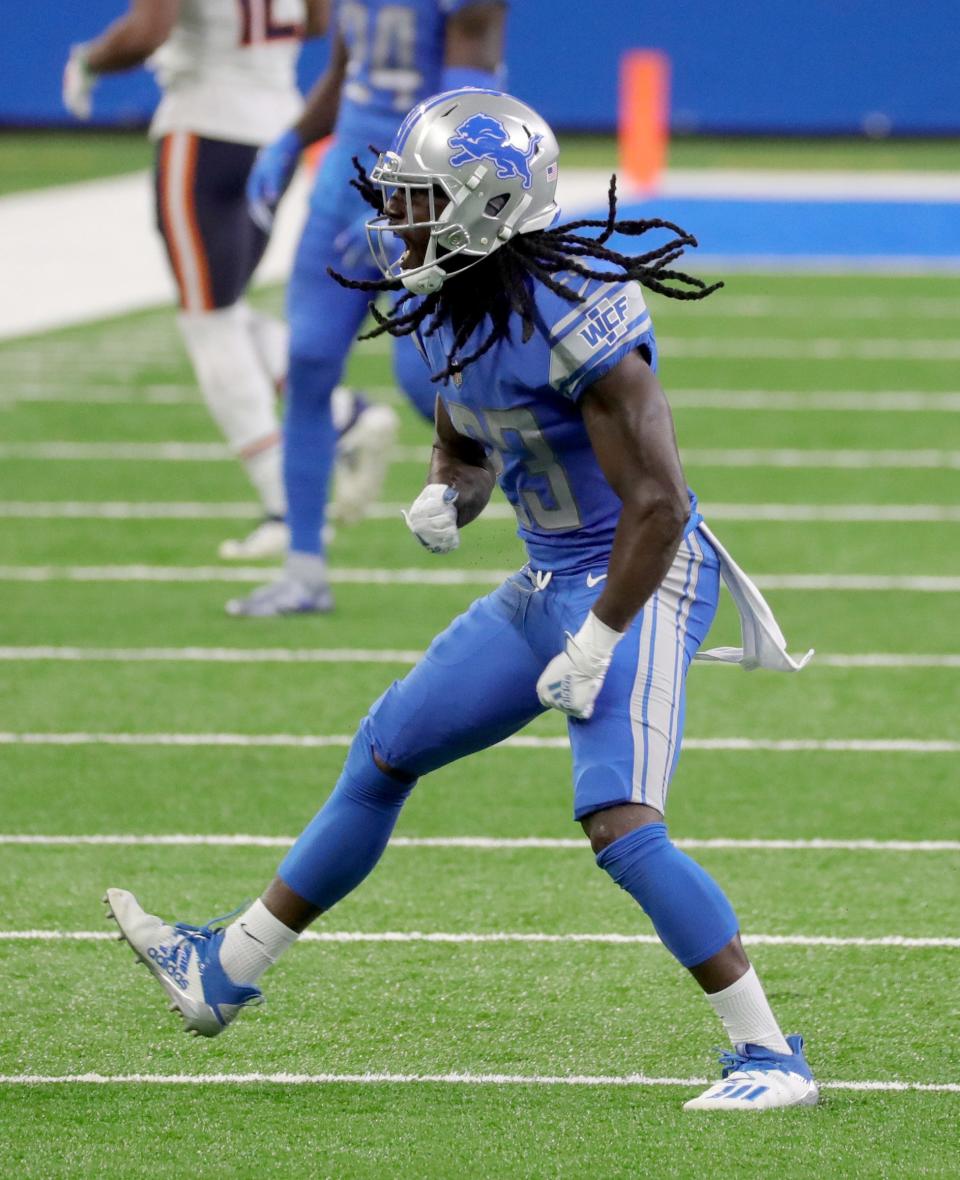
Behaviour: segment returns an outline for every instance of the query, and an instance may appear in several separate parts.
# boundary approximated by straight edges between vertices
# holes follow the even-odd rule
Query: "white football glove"
[[[586,720],[591,717],[616,645],[623,637],[623,633],[616,631],[600,621],[591,611],[576,636],[566,632],[566,648],[549,662],[537,681],[537,693],[541,703],[574,717]]]
[[[453,551],[459,544],[456,503],[459,491],[445,484],[434,483],[427,485],[403,516],[407,525],[423,546],[432,553],[441,554]]]
[[[86,57],[88,48],[84,45],[77,45],[72,47],[64,70],[62,82],[62,100],[66,109],[78,119],[89,120],[92,110],[92,92],[97,80],[97,75],[88,67]]]

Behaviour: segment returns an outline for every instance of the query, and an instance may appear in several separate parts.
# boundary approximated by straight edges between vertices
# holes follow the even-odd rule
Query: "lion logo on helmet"
[[[491,160],[495,164],[497,177],[501,179],[520,178],[523,189],[530,189],[532,181],[530,163],[537,153],[543,136],[539,134],[532,135],[526,153],[512,143],[502,123],[497,119],[489,115],[478,113],[467,118],[447,141],[449,146],[456,149],[450,159],[451,166],[458,167],[471,161]]]

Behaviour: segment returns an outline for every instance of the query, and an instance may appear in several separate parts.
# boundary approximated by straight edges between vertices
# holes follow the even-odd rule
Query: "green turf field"
[[[672,167],[711,168],[852,169],[870,171],[896,169],[916,171],[953,170],[956,166],[957,144],[948,140],[869,140],[865,138],[826,140],[773,140],[762,137],[722,138],[677,136],[671,144],[669,162]],[[4,162],[0,180],[0,194],[121,174],[150,167],[153,150],[144,132],[73,132],[0,130],[0,157]],[[613,136],[569,134],[561,137],[564,166],[616,168],[617,150]]]
[[[672,830],[717,877],[728,889],[784,1027],[804,1032],[825,1093],[820,1108],[752,1117],[683,1115],[681,1105],[714,1070],[720,1031],[692,983],[658,946],[608,936],[650,936],[648,922],[575,845],[562,718],[542,717],[524,734],[533,744],[495,749],[420,783],[378,872],[316,928],[336,938],[302,943],[265,980],[269,1003],[211,1043],[184,1038],[152,982],[106,934],[99,898],[107,885],[125,885],[162,913],[198,922],[254,896],[335,780],[347,738],[371,701],[451,617],[522,556],[499,497],[449,558],[431,558],[409,537],[397,513],[421,484],[428,433],[404,407],[401,448],[376,518],[339,534],[331,551],[339,607],[334,617],[261,622],[228,620],[221,605],[255,576],[216,562],[217,542],[246,529],[256,516],[240,470],[219,452],[166,309],[0,345],[0,834],[0,947],[0,1164],[10,1177],[170,1175],[368,1177],[700,1177],[714,1168],[777,1176],[956,1176],[960,1090],[956,984],[960,937],[960,814],[957,803],[960,638],[960,424],[956,340],[960,285],[956,279],[746,275],[701,306],[652,301],[689,477],[714,528],[746,568],[772,586],[769,596],[796,652],[815,645],[819,658],[798,677],[698,666],[690,678],[685,751],[671,793]],[[380,391],[390,381],[387,351],[376,343],[356,350],[351,379]],[[710,643],[735,642],[734,614],[726,601]],[[143,837],[189,836],[207,843],[137,843]]]

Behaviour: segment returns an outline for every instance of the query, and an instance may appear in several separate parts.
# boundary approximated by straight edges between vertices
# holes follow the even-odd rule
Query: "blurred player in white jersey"
[[[276,408],[276,391],[286,372],[287,332],[284,323],[251,310],[242,297],[267,245],[268,234],[250,218],[243,192],[258,150],[286,128],[302,108],[294,70],[303,37],[325,32],[329,0],[131,0],[129,10],[93,41],[73,47],[64,73],[63,100],[77,118],[90,118],[92,93],[99,75],[127,70],[148,63],[164,92],[149,132],[157,142],[155,169],[157,225],[164,241],[180,297],[179,325],[207,406],[259,494],[264,520],[245,540],[224,542],[219,553],[228,559],[273,556],[285,548],[286,534],[281,438]]]
[[[287,306],[291,332],[284,429],[284,463],[290,544],[282,577],[226,604],[234,616],[265,617],[329,611],[333,606],[325,558],[324,526],[331,469],[337,460],[335,519],[362,519],[382,484],[397,417],[389,406],[370,405],[361,397],[341,407],[337,388],[352,343],[367,312],[368,296],[364,290],[339,288],[327,271],[331,268],[362,282],[377,275],[366,240],[367,208],[350,181],[355,175],[352,159],[369,155],[369,145],[389,144],[405,112],[414,102],[451,87],[497,85],[501,73],[507,0],[332,0],[330,65],[311,91],[302,118],[260,154],[247,189],[255,215],[266,225],[291,179],[305,146],[333,133],[335,139],[318,173],[288,287]],[[411,337],[404,337],[393,348],[396,383],[422,415],[432,423],[436,389]],[[346,426],[357,443],[351,448]]]

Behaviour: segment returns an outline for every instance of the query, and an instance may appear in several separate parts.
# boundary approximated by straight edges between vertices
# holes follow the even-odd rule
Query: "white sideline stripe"
[[[445,932],[397,931],[375,932],[349,931],[306,931],[297,941],[329,944],[388,943],[392,944],[417,943],[460,945],[507,944],[540,944],[660,945],[659,937],[652,934],[507,932]],[[744,945],[831,948],[960,949],[960,937],[911,937],[895,935],[875,937],[855,937],[799,935],[742,934]],[[116,941],[118,936],[113,931],[63,931],[38,929],[17,931],[0,931],[0,941],[17,942],[54,942],[63,941],[86,942]]]
[[[334,1073],[306,1074],[278,1073],[208,1074],[127,1074],[106,1075],[95,1073],[64,1075],[0,1075],[0,1085],[19,1086],[63,1085],[232,1085],[265,1084],[287,1086],[440,1084],[478,1086],[567,1086],[602,1087],[700,1087],[714,1080],[703,1077],[676,1078],[650,1076],[642,1074],[612,1075],[522,1075],[459,1073],[432,1074],[368,1073]],[[820,1082],[821,1088],[849,1091],[924,1092],[960,1093],[960,1083],[936,1083],[881,1080],[859,1081],[839,1080]]]
[[[960,451],[928,449],[897,450],[821,449],[776,448],[758,449],[683,448],[680,455],[688,464],[711,467],[765,467],[862,469],[867,468],[960,468]],[[42,442],[0,444],[0,458],[21,460],[72,461],[138,461],[191,462],[234,461],[234,457],[225,445],[218,443],[185,443],[179,442],[129,443],[52,441]],[[427,463],[431,453],[428,446],[398,446],[391,453],[396,462]]]
[[[294,843],[295,836],[262,836],[242,834],[178,834],[156,835],[117,834],[53,835],[15,833],[0,835],[0,845],[55,847],[106,846],[151,847],[180,846],[286,848]],[[960,840],[930,840],[918,841],[859,839],[851,840],[823,838],[801,839],[715,838],[675,838],[673,842],[680,848],[697,850],[776,851],[845,851],[931,853],[960,851]],[[518,850],[586,850],[586,840],[575,838],[521,837],[413,837],[393,836],[389,847],[402,849],[449,848],[483,851]]]
[[[189,647],[175,648],[91,648],[67,646],[0,646],[0,662],[54,661],[59,662],[151,662],[246,663],[334,663],[415,664],[422,656],[422,651],[395,649],[305,649],[271,648],[262,649]],[[850,668],[960,668],[960,654],[886,653],[817,653],[815,667]],[[704,668],[720,668],[728,665],[704,663]]]
[[[666,336],[660,342],[661,354],[672,358],[702,358],[812,360],[858,359],[865,360],[904,360],[942,362],[960,359],[960,341],[953,339],[915,339],[811,337],[761,338],[736,337]]]
[[[258,583],[275,576],[271,568],[262,566],[210,567],[156,566],[136,564],[113,566],[0,566],[0,582],[123,582],[188,583]],[[916,575],[782,574],[753,576],[754,583],[762,590],[803,591],[838,591],[955,593],[960,590],[960,576]],[[498,585],[517,571],[511,570],[440,569],[413,568],[387,569],[334,568],[329,571],[330,582],[337,584],[438,586],[479,586]]]
[[[960,505],[916,504],[763,504],[714,502],[703,506],[710,519],[738,521],[870,523],[960,523]],[[255,504],[244,502],[28,501],[0,501],[0,518],[14,519],[205,520],[233,519],[255,520],[258,514]],[[397,502],[372,504],[366,514],[369,520],[399,520],[401,511],[409,505]],[[482,521],[515,520],[515,514],[508,504],[492,502],[478,519]]]
[[[320,735],[201,733],[0,732],[0,745],[61,746],[103,745],[141,747],[223,747],[256,748],[263,747],[308,749],[349,747],[353,735]],[[684,749],[701,751],[838,752],[892,753],[960,753],[960,741],[903,739],[835,739],[819,740],[797,739],[752,739],[730,738],[684,739]],[[567,749],[570,743],[566,736],[547,737],[516,735],[489,748]]]

